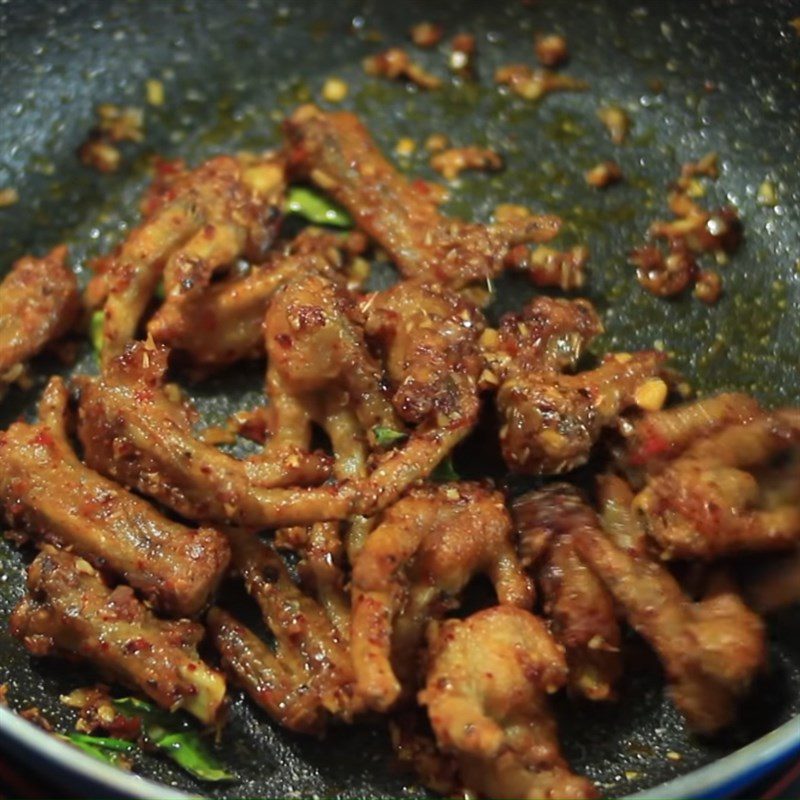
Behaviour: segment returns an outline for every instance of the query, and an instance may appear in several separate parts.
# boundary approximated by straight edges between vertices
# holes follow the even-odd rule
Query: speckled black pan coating
[[[11,0],[0,6],[0,187],[16,187],[21,202],[0,212],[1,274],[16,256],[66,240],[82,278],[89,258],[109,249],[133,222],[149,155],[182,156],[193,162],[214,153],[275,144],[279,114],[318,96],[325,76],[339,75],[351,85],[346,105],[360,112],[388,152],[403,135],[420,143],[432,132],[444,131],[457,143],[487,143],[504,154],[508,169],[497,176],[466,173],[449,206],[454,213],[484,219],[497,202],[519,202],[562,214],[568,223],[561,241],[588,243],[592,256],[588,293],[604,314],[608,330],[601,347],[645,348],[660,340],[700,390],[739,387],[772,402],[800,402],[800,39],[788,21],[800,15],[800,3],[791,0],[645,3],[541,0],[528,7],[519,2],[389,2],[233,0],[122,2]],[[800,712],[800,630],[796,613],[772,623],[772,672],[756,690],[736,730],[712,744],[689,738],[665,698],[656,662],[635,642],[620,704],[562,709],[563,740],[571,760],[613,796],[644,788],[705,764]],[[383,728],[343,729],[318,742],[281,733],[248,704],[237,698],[221,747],[223,758],[241,777],[235,787],[202,786],[153,757],[141,760],[140,772],[183,788],[212,795],[377,797],[423,794],[392,767]],[[744,217],[746,243],[723,273],[726,294],[712,310],[691,298],[662,301],[642,291],[625,259],[652,219],[665,213],[665,189],[683,162],[711,151],[719,152],[723,174],[710,188],[708,203],[735,202]],[[364,81],[359,59],[389,44],[406,42],[409,24],[424,19],[440,20],[448,33],[465,30],[478,34],[480,83],[425,94],[400,85]],[[499,93],[490,80],[496,64],[531,60],[534,31],[557,31],[567,35],[572,56],[566,71],[591,82],[588,93],[552,95],[536,106]],[[165,85],[165,105],[146,108],[146,142],[124,147],[125,167],[112,177],[82,169],[75,156],[100,102],[145,105],[145,81],[154,77]],[[71,722],[57,695],[88,681],[85,672],[33,660],[0,628],[0,682],[7,682],[13,707],[37,704],[59,725]],[[204,414],[216,420],[259,397],[262,365],[252,365],[190,388]],[[25,558],[4,542],[0,546],[0,621],[5,619],[21,590]],[[594,112],[602,102],[623,105],[634,121],[629,143],[613,146]],[[619,160],[628,181],[606,192],[588,190],[582,172],[605,157]],[[0,409],[0,425],[29,411],[46,375],[59,367],[43,358],[36,363],[41,382],[29,392],[12,391]],[[519,306],[531,290],[518,281],[503,280],[494,312]],[[777,206],[759,206],[756,191],[766,178],[777,188]],[[446,75],[445,57],[435,49],[418,55],[433,71]],[[422,147],[400,168],[430,176]],[[77,369],[94,368],[86,352]]]

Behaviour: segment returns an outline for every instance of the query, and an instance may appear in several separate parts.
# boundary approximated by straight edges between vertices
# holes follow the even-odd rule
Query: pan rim
[[[52,770],[54,780],[59,784],[80,782],[83,790],[96,795],[147,800],[182,800],[199,796],[187,793],[133,773],[129,773],[96,760],[50,734],[8,709],[0,707],[0,750],[17,757],[30,766]],[[767,734],[728,755],[684,775],[626,797],[621,800],[698,800],[721,797],[730,791],[744,789],[794,755],[800,755],[800,713]]]

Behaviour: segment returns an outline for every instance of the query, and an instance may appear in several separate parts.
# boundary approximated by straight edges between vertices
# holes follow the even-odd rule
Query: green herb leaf
[[[163,277],[158,283],[155,289],[154,294],[157,299],[163,301],[166,296],[166,290]]]
[[[90,339],[96,353],[101,353],[103,346],[103,337],[104,311],[100,309],[93,312],[90,321]]]
[[[136,749],[135,743],[130,741],[113,737],[104,737],[72,732],[66,737],[75,743],[83,743],[111,750],[130,753]]]
[[[163,752],[185,770],[197,778],[208,781],[234,780],[235,776],[225,770],[220,762],[209,750],[199,733],[190,727],[189,723],[184,719],[159,709],[143,700],[133,697],[115,699],[114,706],[125,716],[140,718],[143,734],[145,739]]]
[[[70,743],[94,758],[117,767],[129,767],[129,760],[126,756],[132,755],[137,749],[134,743],[120,739],[109,737],[99,737],[73,732],[66,735],[59,735],[60,738]]]
[[[294,186],[289,189],[285,206],[286,212],[299,215],[315,224],[344,228],[352,227],[353,223],[351,218],[347,212],[335,203],[308,187]]]
[[[452,456],[448,456],[434,469],[430,476],[432,480],[439,482],[455,481],[460,480],[460,476],[455,469],[452,460]]]
[[[396,442],[407,438],[407,433],[383,426],[375,426],[373,429],[373,433],[377,444],[382,447],[390,446]]]
[[[236,779],[231,773],[226,772],[221,763],[207,749],[199,734],[195,730],[164,735],[159,741],[153,742],[186,771],[198,778],[208,781],[224,781]]]

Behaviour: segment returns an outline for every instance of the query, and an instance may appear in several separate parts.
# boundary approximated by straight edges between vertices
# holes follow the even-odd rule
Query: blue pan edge
[[[49,734],[5,708],[0,707],[0,750],[28,765],[34,775],[48,771],[51,781],[84,795],[149,800],[183,800],[193,796],[99,762]],[[627,800],[713,800],[744,789],[793,756],[800,755],[800,714],[763,737],[731,754],[690,773],[631,796]]]

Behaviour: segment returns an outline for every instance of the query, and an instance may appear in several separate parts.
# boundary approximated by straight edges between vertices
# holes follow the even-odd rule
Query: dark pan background
[[[85,278],[87,260],[113,247],[133,224],[151,155],[183,156],[192,163],[216,153],[277,145],[279,118],[303,100],[317,99],[325,76],[338,75],[351,84],[346,107],[358,110],[388,152],[403,135],[421,144],[430,133],[444,131],[458,144],[487,143],[504,154],[508,168],[500,175],[465,174],[448,207],[458,215],[484,220],[497,202],[517,202],[564,215],[566,226],[558,246],[585,241],[592,253],[588,294],[604,314],[608,330],[599,347],[621,349],[650,347],[660,340],[699,391],[739,387],[775,404],[800,401],[800,38],[788,23],[800,14],[799,2],[573,2],[505,3],[451,2],[233,2],[190,0],[171,3],[12,0],[0,4],[0,187],[16,187],[21,202],[0,212],[0,273],[18,256],[67,241],[76,270]],[[800,628],[796,612],[771,621],[771,671],[756,689],[736,728],[712,744],[689,737],[663,694],[657,662],[635,640],[619,704],[559,708],[566,750],[576,769],[587,772],[611,796],[646,788],[730,752],[800,712]],[[241,778],[233,787],[197,784],[161,760],[146,757],[137,766],[141,773],[194,792],[216,795],[379,797],[422,794],[411,778],[392,767],[384,728],[335,729],[324,743],[287,735],[238,697],[221,745],[222,756]],[[712,310],[689,297],[664,302],[642,291],[625,259],[652,219],[665,214],[666,188],[684,162],[712,150],[720,154],[722,173],[704,203],[733,203],[741,210],[747,238],[740,252],[722,269],[726,294]],[[405,43],[408,25],[423,19],[441,20],[449,32],[473,31],[479,39],[479,85],[455,83],[434,94],[363,78],[360,59],[390,44]],[[499,93],[490,79],[497,64],[531,60],[534,31],[562,31],[571,45],[569,73],[591,82],[587,94],[554,94],[537,105]],[[146,107],[146,142],[125,146],[124,168],[106,177],[81,168],[74,153],[92,124],[98,102],[144,106],[144,83],[152,77],[163,81],[167,100],[162,108]],[[31,660],[0,625],[0,683],[8,681],[11,706],[39,705],[56,724],[66,728],[74,718],[58,701],[59,694],[95,679],[84,669]],[[259,402],[262,364],[227,372],[188,389],[209,421],[220,421],[233,409]],[[25,557],[4,541],[0,546],[0,621],[5,619],[21,592]],[[39,381],[30,392],[12,391],[0,409],[0,425],[29,412],[47,374],[64,369],[45,357],[37,361]],[[594,113],[601,102],[622,104],[634,125],[628,144],[615,148]],[[628,180],[604,194],[586,189],[582,171],[604,158],[618,159]],[[521,281],[503,280],[492,313],[521,305],[531,290]],[[423,148],[399,164],[403,170],[430,177]],[[778,204],[768,208],[757,204],[757,188],[766,178],[776,186]],[[418,51],[419,60],[445,75],[444,57],[440,51]],[[93,356],[84,350],[76,370],[94,370]]]

